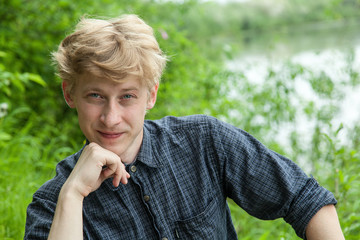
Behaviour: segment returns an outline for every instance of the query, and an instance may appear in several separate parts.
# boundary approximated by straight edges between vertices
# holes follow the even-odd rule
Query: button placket
[[[127,171],[133,176],[132,181],[138,186],[140,191],[140,196],[138,197],[142,198],[142,203],[145,205],[148,212],[152,218],[153,225],[157,232],[159,237],[163,240],[167,240],[170,238],[168,238],[166,230],[161,228],[162,224],[155,220],[153,213],[154,208],[156,204],[156,199],[152,199],[152,191],[148,189],[148,185],[149,183],[147,178],[143,179],[147,172],[146,170],[140,172],[140,167],[142,171],[143,169],[143,165],[142,167],[140,163],[135,165],[128,165],[127,167]],[[155,201],[152,203],[150,202]]]
[[[131,165],[133,166],[130,166],[130,170],[132,173],[136,173],[138,170],[138,169],[135,165]],[[144,194],[143,197],[144,202],[146,203],[150,201],[150,196],[146,194]]]

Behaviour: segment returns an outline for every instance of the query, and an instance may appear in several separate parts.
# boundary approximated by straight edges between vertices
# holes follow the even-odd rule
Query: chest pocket
[[[175,239],[222,239],[224,238],[226,229],[224,218],[224,212],[222,207],[220,207],[216,199],[214,198],[205,209],[203,212],[191,218],[175,221],[174,224],[175,230],[174,228]]]

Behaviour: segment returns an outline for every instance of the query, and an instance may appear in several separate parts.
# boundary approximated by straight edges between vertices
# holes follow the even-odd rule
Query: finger
[[[129,177],[130,179],[130,174],[129,173],[125,171],[125,175],[124,173],[121,178],[121,183],[123,184],[127,184],[128,182]]]
[[[116,173],[115,175],[114,173],[113,184],[114,187],[118,187],[120,183],[121,179],[121,177],[120,173]]]
[[[126,174],[127,173],[125,169],[125,165],[120,161],[116,174],[117,174],[116,179],[116,183],[119,184],[120,182],[124,184],[127,184],[127,178],[125,183],[123,180],[122,181],[124,174]]]
[[[128,178],[130,178],[130,174],[125,170],[125,165],[121,163],[121,167],[120,165],[118,175],[117,177],[120,177],[116,179],[117,182],[115,183],[119,183],[121,182],[123,184],[127,184],[128,182]]]
[[[104,169],[102,174],[101,174],[99,178],[100,182],[100,184],[104,181],[109,178],[113,178],[113,180],[112,182],[114,187],[118,187],[121,181],[121,175],[116,174],[110,169]]]
[[[120,183],[127,184],[127,179],[126,177],[128,173],[126,172],[124,164],[119,160],[114,164],[110,166],[112,168],[112,172],[110,177],[109,175],[108,178],[111,177],[113,177],[113,185],[114,187],[118,187]],[[124,179],[125,177],[125,181]]]

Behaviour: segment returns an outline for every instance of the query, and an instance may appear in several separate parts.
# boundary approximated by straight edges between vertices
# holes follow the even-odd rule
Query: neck
[[[140,150],[142,144],[143,136],[143,129],[139,134],[137,138],[135,138],[133,142],[126,151],[122,154],[120,156],[122,162],[127,165],[133,163],[135,160]]]

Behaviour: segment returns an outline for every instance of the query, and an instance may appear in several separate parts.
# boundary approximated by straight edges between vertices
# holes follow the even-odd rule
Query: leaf
[[[7,55],[7,53],[2,51],[0,51],[0,57],[6,57]]]
[[[47,85],[45,81],[44,81],[40,75],[31,73],[26,73],[27,76],[29,80],[39,84],[40,85],[44,87],[48,86]]]
[[[338,171],[338,175],[340,182],[340,183],[344,183],[344,175],[342,170],[340,170]]]
[[[264,240],[268,239],[269,234],[270,236],[270,231],[267,231],[263,233],[259,239],[260,240]]]
[[[343,123],[341,123],[335,133],[335,136],[339,135],[338,134],[344,127]]]
[[[0,132],[0,141],[6,141],[10,140],[12,136],[11,135],[4,132]]]
[[[20,92],[24,92],[25,91],[25,87],[21,77],[23,77],[19,74],[17,72],[11,80],[11,84],[15,86]]]

